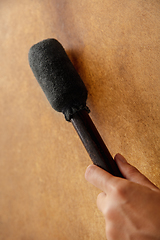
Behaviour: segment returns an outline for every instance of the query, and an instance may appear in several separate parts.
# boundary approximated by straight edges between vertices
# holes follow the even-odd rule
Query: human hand
[[[121,172],[126,179],[115,177],[110,174],[104,170],[94,165],[90,165],[87,169],[85,175],[86,180],[93,184],[96,187],[104,191],[98,195],[97,200],[97,205],[99,209],[103,214],[105,218],[106,226],[106,232],[107,240],[160,240],[160,190],[135,168],[128,163],[122,155],[118,154],[115,156],[115,160]]]

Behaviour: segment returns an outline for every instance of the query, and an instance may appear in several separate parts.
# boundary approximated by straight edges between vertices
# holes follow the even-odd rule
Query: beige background
[[[160,72],[160,2],[156,0],[72,0],[0,0],[0,143],[0,240],[75,240],[93,240],[106,239],[103,217],[96,207],[96,196],[100,192],[84,180],[85,169],[91,162],[71,124],[66,122],[62,115],[52,110],[34,77],[28,65],[28,50],[34,44],[46,38],[57,38],[63,45],[89,91],[88,104],[91,110],[91,116],[113,156],[118,152],[122,154],[154,183],[160,186]]]

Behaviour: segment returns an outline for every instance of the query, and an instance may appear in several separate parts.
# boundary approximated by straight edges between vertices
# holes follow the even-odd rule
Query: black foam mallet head
[[[65,115],[66,120],[70,121],[71,117],[79,110],[84,109],[89,110],[86,106],[87,94],[87,90],[84,84],[67,55],[64,49],[60,43],[55,39],[46,39],[32,46],[29,52],[29,63],[32,70],[36,78],[45,94],[51,105],[56,111],[61,112]]]

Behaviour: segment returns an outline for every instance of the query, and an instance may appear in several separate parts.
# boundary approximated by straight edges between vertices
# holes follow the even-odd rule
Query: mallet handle
[[[94,164],[100,167],[115,176],[124,178],[121,173],[116,163],[113,159],[110,153],[100,135],[90,117],[86,110],[82,110],[73,115],[73,116],[71,120],[72,123],[79,136],[89,155]]]

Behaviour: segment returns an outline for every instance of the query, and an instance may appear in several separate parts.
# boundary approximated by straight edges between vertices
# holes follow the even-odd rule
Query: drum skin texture
[[[0,88],[1,92],[0,105],[0,232],[0,239],[11,240],[50,240],[54,239],[59,240],[85,239],[92,240],[106,240],[104,220],[102,215],[96,206],[96,197],[100,191],[87,182],[84,177],[85,170],[91,161],[71,123],[64,120],[64,115],[53,110],[36,80],[29,66],[28,59],[28,52],[32,45],[50,37],[56,39],[62,44],[75,68],[82,79],[88,91],[87,105],[91,111],[90,115],[113,157],[118,152],[125,156],[128,161],[135,166],[160,188],[160,80],[160,4],[158,0],[146,0],[117,1],[101,0],[97,1],[59,0],[34,1],[28,0],[8,0],[0,2]]]

